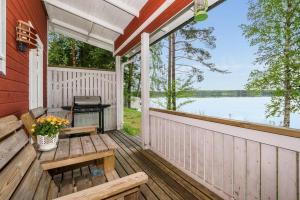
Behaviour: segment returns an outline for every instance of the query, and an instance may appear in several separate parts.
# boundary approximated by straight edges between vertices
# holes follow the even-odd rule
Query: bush
[[[124,118],[123,131],[130,135],[139,135],[140,133],[141,116],[141,112],[137,111],[138,110],[128,108],[124,108]]]

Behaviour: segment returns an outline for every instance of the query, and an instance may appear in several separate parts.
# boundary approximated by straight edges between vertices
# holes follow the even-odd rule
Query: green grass
[[[124,111],[124,118],[123,131],[130,135],[138,135],[140,134],[141,116],[141,112],[138,111],[134,109],[126,108],[125,106]]]

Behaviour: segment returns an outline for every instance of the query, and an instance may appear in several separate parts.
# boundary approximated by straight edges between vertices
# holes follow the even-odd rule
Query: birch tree
[[[290,127],[290,119],[291,113],[299,111],[300,107],[300,98],[299,94],[300,86],[300,0],[250,0],[248,12],[248,24],[240,25],[243,31],[243,35],[249,40],[251,46],[257,46],[255,64],[261,68],[253,70],[250,74],[246,89],[260,92],[264,90],[273,90],[274,94],[266,108],[266,113],[267,117],[279,116],[283,116],[283,127]]]

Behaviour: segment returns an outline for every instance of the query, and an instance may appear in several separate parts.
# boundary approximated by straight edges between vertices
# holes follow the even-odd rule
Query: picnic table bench
[[[48,170],[61,167],[72,165],[103,158],[104,170],[105,173],[111,172],[115,167],[115,159],[114,152],[117,146],[113,140],[106,134],[99,135],[92,135],[88,136],[74,137],[59,139],[59,142],[57,148],[53,150],[45,152],[41,152],[40,159],[43,170]]]
[[[148,178],[146,174],[142,172],[136,173],[122,178],[118,178],[114,180],[76,192],[63,196],[59,196],[59,187],[55,183],[52,176],[45,169],[44,171],[39,159],[37,159],[37,153],[24,130],[22,122],[18,120],[15,116],[11,115],[0,119],[0,200],[15,199],[27,199],[25,200],[35,199],[39,200],[50,199],[64,200],[89,199],[138,199],[139,189],[142,184],[146,183]],[[106,144],[106,146],[109,150],[109,145],[104,140],[100,140]],[[83,155],[85,150],[82,145]],[[97,141],[103,138],[98,137]],[[115,170],[112,171],[116,174]]]

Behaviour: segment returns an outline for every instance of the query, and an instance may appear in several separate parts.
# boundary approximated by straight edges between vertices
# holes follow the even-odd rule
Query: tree
[[[283,127],[290,127],[290,113],[299,111],[300,107],[300,98],[299,94],[300,84],[300,47],[300,0],[251,0],[249,3],[248,16],[249,24],[242,24],[243,35],[249,40],[251,46],[257,46],[257,50],[255,64],[261,65],[263,69],[256,69],[251,72],[249,78],[246,88],[257,92],[264,90],[274,90],[271,101],[267,106],[266,112],[267,117],[278,116],[283,116]]]
[[[48,55],[49,65],[60,66],[70,66],[70,50],[67,38],[63,37],[62,37],[58,34],[51,32],[49,35],[49,46]]]
[[[205,68],[211,71],[222,73],[227,73],[227,71],[219,69],[210,61],[211,57],[209,50],[214,49],[216,46],[215,41],[217,40],[213,34],[213,27],[205,28],[199,28],[195,22],[191,22],[174,32],[169,34],[168,40],[163,40],[154,47],[154,49],[160,49],[163,47],[167,49],[168,54],[167,75],[165,76],[164,68],[167,67],[162,62],[152,66],[155,68],[155,72],[160,72],[160,76],[154,75],[157,77],[151,80],[158,85],[155,90],[162,89],[165,91],[167,102],[166,108],[170,110],[175,110],[184,105],[191,102],[190,100],[179,105],[176,104],[176,99],[185,96],[186,92],[193,90],[193,84],[196,82],[200,82],[204,79],[203,70]],[[162,56],[164,53],[160,50],[160,55],[154,54],[152,53],[152,59],[155,57]],[[167,76],[167,80],[163,77]]]
[[[87,68],[111,69],[114,69],[115,65],[114,64],[114,58],[111,52],[105,50],[88,44],[83,42],[78,41],[53,32],[49,33],[49,65],[60,66],[86,67]]]
[[[140,54],[134,55],[133,62],[124,66],[124,103],[126,107],[131,108],[131,105],[132,97],[140,97],[140,89],[141,73],[140,64],[139,66],[140,60]]]

